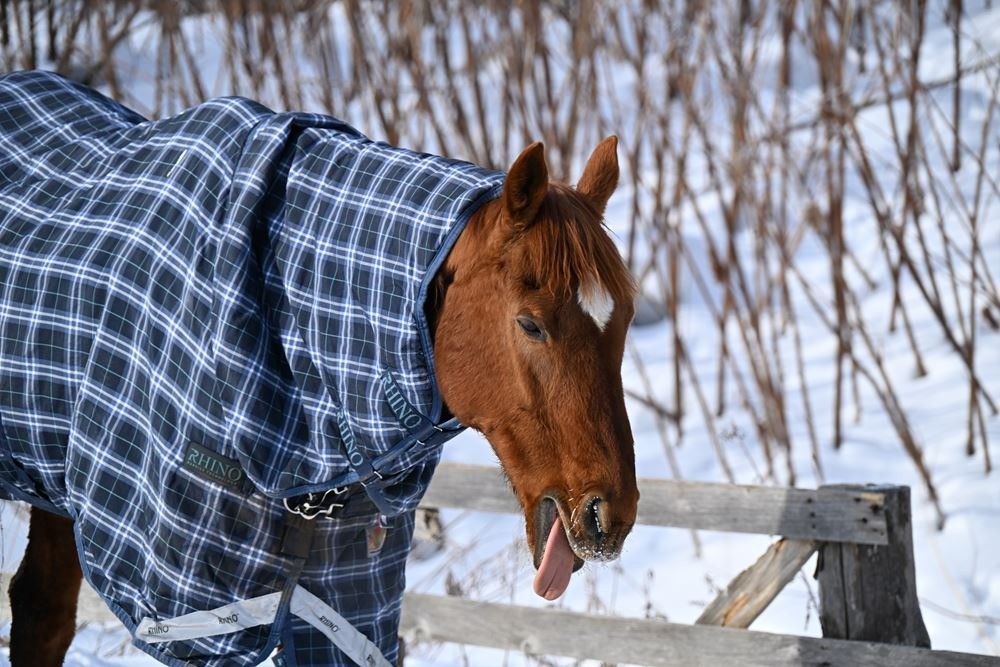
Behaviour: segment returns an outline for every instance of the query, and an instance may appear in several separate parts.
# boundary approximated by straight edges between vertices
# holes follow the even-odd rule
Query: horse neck
[[[447,300],[449,288],[454,279],[456,267],[468,262],[475,261],[477,251],[481,253],[484,247],[484,234],[485,222],[494,212],[492,208],[499,205],[497,199],[486,204],[472,214],[448,255],[432,279],[424,306],[424,310],[432,344],[436,342],[437,329],[441,313]],[[443,419],[450,419],[453,415],[447,405],[443,404]]]

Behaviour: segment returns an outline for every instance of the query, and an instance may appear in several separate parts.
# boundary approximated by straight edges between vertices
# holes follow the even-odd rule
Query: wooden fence
[[[481,602],[460,598],[414,593],[405,595],[401,633],[407,639],[462,643],[546,655],[655,666],[740,666],[893,667],[953,666],[1000,667],[999,657],[931,650],[916,594],[910,518],[909,488],[889,486],[827,486],[816,490],[641,479],[638,524],[781,536],[760,559],[733,580],[692,625]],[[819,554],[818,574],[822,639],[748,631],[748,627],[817,550]],[[451,507],[490,512],[521,513],[498,469],[484,466],[442,464],[423,502],[425,507]]]

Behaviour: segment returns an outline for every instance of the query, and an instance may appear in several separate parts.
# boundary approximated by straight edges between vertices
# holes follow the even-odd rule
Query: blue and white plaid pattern
[[[0,78],[0,484],[8,495],[73,517],[86,576],[132,631],[141,617],[170,618],[290,588],[289,558],[278,553],[285,512],[279,499],[380,477],[389,480],[369,487],[384,513],[397,515],[381,554],[368,558],[364,534],[370,518],[319,521],[310,559],[299,582],[369,635],[393,661],[405,561],[416,507],[439,457],[441,402],[434,380],[432,351],[422,307],[428,283],[474,209],[499,193],[502,173],[372,142],[335,118],[306,114],[276,114],[246,99],[210,100],[174,118],[151,122],[88,89],[46,73],[16,73]],[[283,622],[209,639],[141,647],[168,664],[256,664],[281,635]],[[248,481],[238,490],[206,480],[180,465],[190,442],[239,461]],[[298,664],[348,664],[323,636],[291,619]]]

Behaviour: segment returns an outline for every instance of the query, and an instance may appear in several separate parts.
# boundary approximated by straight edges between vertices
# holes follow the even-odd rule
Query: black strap
[[[304,561],[308,558],[315,528],[315,521],[296,514],[286,513],[280,550],[280,554]],[[295,570],[300,570],[302,565],[298,565]]]

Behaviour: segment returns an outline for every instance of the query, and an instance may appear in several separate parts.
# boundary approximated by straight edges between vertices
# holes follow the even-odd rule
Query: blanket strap
[[[397,514],[385,496],[379,483],[385,480],[382,475],[374,467],[369,459],[358,447],[353,433],[347,420],[346,413],[342,410],[338,413],[335,428],[345,446],[349,463],[358,476],[361,484],[372,501],[382,514],[389,516]],[[330,426],[331,430],[335,427],[331,421]]]
[[[276,592],[270,594],[237,602],[208,611],[198,611],[170,619],[155,620],[147,617],[138,624],[135,634],[136,638],[149,644],[196,639],[228,634],[252,627],[273,623],[281,602],[282,593]],[[292,592],[289,611],[305,621],[322,633],[360,667],[392,667],[375,644],[322,600],[301,586],[296,586]]]
[[[239,601],[211,610],[194,612],[170,619],[142,618],[135,631],[135,638],[150,644],[197,639],[227,634],[274,622],[284,597],[282,591]],[[303,620],[323,634],[346,655],[360,667],[392,667],[376,645],[346,619],[319,598],[298,584],[290,591],[289,612]],[[317,516],[290,512],[286,516],[280,550],[281,554],[295,559],[290,574],[290,581],[296,581],[310,552]]]
[[[285,518],[284,530],[280,547],[280,554],[304,561],[308,557],[311,547],[315,524],[313,517],[306,517],[299,514],[288,513]],[[302,567],[294,567],[296,576]]]

